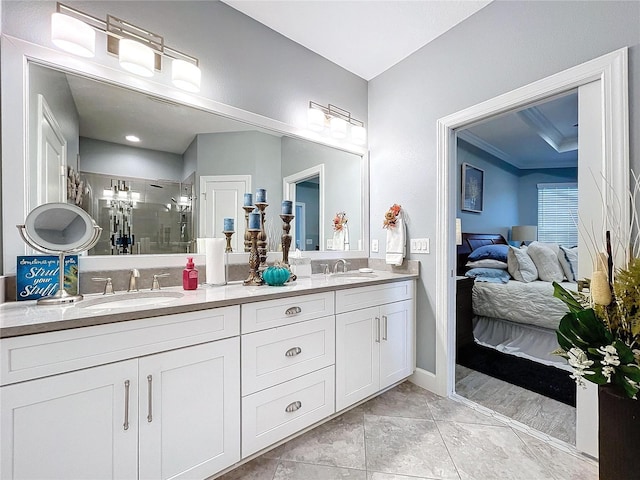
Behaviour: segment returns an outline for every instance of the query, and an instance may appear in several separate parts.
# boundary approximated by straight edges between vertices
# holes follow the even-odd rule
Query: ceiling
[[[491,2],[490,0],[292,0],[221,0],[226,4],[366,80],[370,80],[391,67],[467,18]]]
[[[577,89],[561,96],[546,100],[516,112],[511,112],[470,127],[458,132],[458,137],[502,160],[520,169],[578,167],[578,98]]]

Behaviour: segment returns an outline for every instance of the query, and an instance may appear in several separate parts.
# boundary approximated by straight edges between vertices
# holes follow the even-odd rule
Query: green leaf
[[[557,282],[553,282],[554,292],[554,296],[564,302],[567,306],[571,312],[578,312],[584,310],[584,308],[576,299],[572,294],[557,283]]]

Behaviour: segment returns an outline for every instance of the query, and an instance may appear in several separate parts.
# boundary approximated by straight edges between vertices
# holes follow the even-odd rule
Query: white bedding
[[[568,311],[566,305],[561,301],[553,296],[553,286],[551,282],[536,281],[527,283],[511,280],[507,284],[483,282],[475,282],[472,293],[473,299],[473,311],[475,315],[505,319],[514,322],[552,329],[556,329],[561,319]],[[566,289],[577,291],[576,283],[564,282],[560,284]]]

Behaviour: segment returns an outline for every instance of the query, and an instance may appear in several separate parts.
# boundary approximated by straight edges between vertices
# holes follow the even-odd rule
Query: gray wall
[[[168,0],[163,1],[67,1],[63,3],[102,19],[110,14],[162,35],[167,45],[199,58],[202,74],[201,96],[298,126],[306,126],[306,111],[310,100],[323,104],[331,103],[351,111],[355,118],[367,120],[367,82],[219,1]],[[55,49],[50,39],[50,15],[55,11],[56,1],[2,1],[2,33]],[[113,58],[100,50],[94,60],[100,63],[112,64]],[[96,45],[104,45],[104,38],[98,35]]]
[[[640,13],[640,2],[613,2],[495,1],[369,83],[369,115],[371,163],[371,235],[383,244],[384,232],[379,226],[385,210],[393,203],[400,203],[410,216],[409,235],[436,238],[436,123],[437,119],[622,47],[630,45],[630,133],[631,161],[636,171],[640,170]],[[422,262],[417,292],[417,361],[419,366],[434,373],[436,335],[434,305],[436,287],[433,275],[437,257],[444,249],[432,241],[431,255],[414,257]],[[383,257],[383,251],[373,256]]]
[[[149,179],[171,180],[179,182],[183,179],[183,156],[177,154],[134,147],[82,137],[80,137],[80,170],[87,172],[99,173],[116,177],[122,176]]]

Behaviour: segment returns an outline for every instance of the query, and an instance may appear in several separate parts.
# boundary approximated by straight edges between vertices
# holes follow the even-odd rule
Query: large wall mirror
[[[352,250],[363,249],[364,164],[360,155],[236,120],[161,97],[30,61],[28,65],[28,131],[29,171],[38,173],[28,177],[27,204],[29,209],[50,201],[71,201],[87,211],[103,229],[102,240],[90,251],[91,255],[154,254],[194,252],[197,237],[210,236],[223,237],[222,217],[235,217],[234,252],[243,252],[244,214],[241,201],[243,191],[254,192],[256,188],[267,188],[267,226],[270,250],[277,250],[281,233],[280,204],[286,194],[283,179],[322,165],[321,189],[325,192],[306,204],[306,228],[291,229],[306,236],[293,241],[304,250],[325,250],[332,233],[331,220],[337,212],[345,211],[348,215]],[[227,193],[230,187],[240,195]]]

